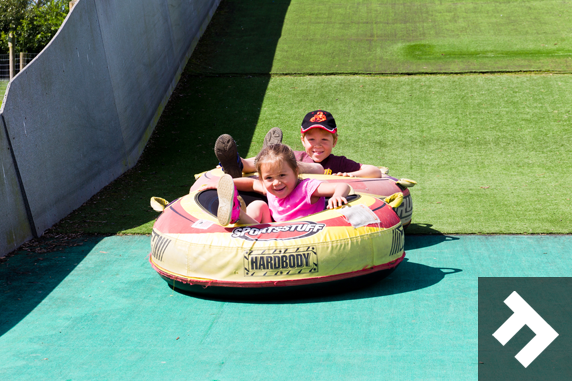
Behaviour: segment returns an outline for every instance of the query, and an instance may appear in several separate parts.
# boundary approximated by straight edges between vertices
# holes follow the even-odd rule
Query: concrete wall
[[[0,257],[32,237],[31,228],[27,217],[26,210],[18,180],[11,149],[9,142],[6,136],[6,130],[2,120],[0,117]]]
[[[80,0],[48,46],[9,84],[0,114],[6,125],[0,125],[0,156],[2,171],[0,182],[1,211],[3,218],[0,222],[0,256],[5,255],[33,236],[39,235],[86,201],[98,191],[136,163],[161,114],[193,50],[221,0]]]

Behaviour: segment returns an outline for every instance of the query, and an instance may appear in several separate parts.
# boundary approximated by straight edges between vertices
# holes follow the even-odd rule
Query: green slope
[[[332,112],[340,125],[340,141],[334,152],[364,163],[388,166],[394,176],[414,179],[420,183],[413,189],[414,217],[409,233],[572,233],[571,160],[572,77],[565,74],[498,74],[389,76],[357,75],[318,76],[322,73],[418,72],[515,71],[521,70],[568,71],[570,67],[570,8],[557,1],[427,2],[342,1],[276,0],[269,2],[224,0],[201,40],[138,166],[113,183],[57,226],[55,232],[120,233],[150,233],[155,214],[148,205],[150,196],[162,196],[170,201],[187,193],[194,180],[193,174],[213,168],[217,162],[212,151],[215,139],[224,132],[235,136],[241,156],[255,156],[269,127],[283,128],[286,143],[301,150],[298,128],[304,113],[321,107]],[[271,75],[267,73],[308,73],[313,75]]]
[[[569,26],[572,15],[572,8],[569,4],[554,0],[502,1],[421,1],[325,0],[318,3],[312,0],[275,0],[269,3],[250,0],[227,0],[222,2],[212,22],[211,29],[206,35],[191,61],[191,70],[200,73],[438,73],[456,72],[541,71],[568,72],[572,70],[572,30]]]
[[[148,204],[150,196],[162,196],[170,200],[185,194],[194,181],[192,175],[214,167],[217,162],[212,150],[216,137],[224,132],[235,136],[242,156],[254,156],[262,145],[263,136],[269,128],[277,126],[284,130],[286,143],[297,149],[303,149],[299,140],[299,125],[306,111],[322,108],[332,112],[340,127],[340,140],[334,152],[365,163],[388,166],[393,176],[415,179],[419,184],[412,189],[414,208],[412,233],[572,233],[572,176],[570,171],[572,154],[572,77],[565,75],[491,75],[431,76],[386,77],[364,76],[328,76],[253,78],[186,78],[171,102],[152,141],[137,167],[98,195],[59,225],[58,231],[81,231],[97,233],[149,233],[155,216]],[[253,101],[264,97],[260,105]]]

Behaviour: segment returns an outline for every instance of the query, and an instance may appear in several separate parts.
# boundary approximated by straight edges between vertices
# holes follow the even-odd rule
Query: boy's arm
[[[310,163],[298,161],[297,163],[299,168],[300,173],[309,174],[324,174],[324,169],[321,164],[317,163]],[[256,158],[242,158],[243,168],[243,173],[249,173],[256,172],[256,168],[254,163]]]
[[[299,161],[297,162],[300,173],[305,174],[324,174],[324,169],[322,165],[318,163],[313,163],[301,162]]]
[[[338,176],[353,177],[377,178],[381,178],[382,176],[381,170],[377,167],[372,165],[362,164],[360,170],[352,172],[341,172],[334,174]]]

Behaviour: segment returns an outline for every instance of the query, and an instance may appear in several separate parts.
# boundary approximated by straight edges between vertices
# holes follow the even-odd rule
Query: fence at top
[[[22,67],[22,69],[38,55],[37,53],[18,53],[14,55],[14,75],[18,74]],[[9,54],[0,54],[0,80],[10,80],[9,65]]]
[[[0,196],[3,217],[0,221],[0,256],[5,255],[27,240],[41,234],[135,164],[154,128],[192,52],[221,0],[112,0],[106,1],[80,0],[73,8],[56,35],[44,50],[9,83],[0,111]]]

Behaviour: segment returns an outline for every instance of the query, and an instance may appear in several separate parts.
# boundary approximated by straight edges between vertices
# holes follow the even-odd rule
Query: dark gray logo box
[[[521,381],[532,380],[572,380],[572,277],[538,278],[523,277],[505,278],[499,277],[495,278],[479,277],[478,282],[478,377],[479,381],[501,380],[506,381],[517,380]],[[514,290],[560,335],[526,368],[514,357],[534,338],[535,334],[526,324],[504,347],[493,335],[513,314],[512,310],[503,302]]]

